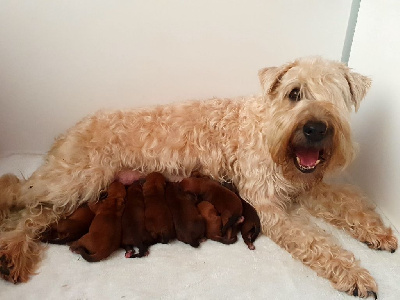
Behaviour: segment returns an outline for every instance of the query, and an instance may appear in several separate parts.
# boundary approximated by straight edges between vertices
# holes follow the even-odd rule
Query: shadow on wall
[[[384,192],[390,190],[390,181],[384,179],[388,177],[387,167],[391,167],[390,152],[390,146],[388,143],[391,134],[389,113],[390,105],[384,105],[384,102],[389,102],[390,97],[383,91],[376,91],[368,97],[361,106],[361,111],[353,117],[353,130],[354,140],[359,144],[360,149],[357,157],[349,169],[349,172],[353,181],[362,188],[369,198],[379,206],[391,199],[385,199],[381,196],[391,194]],[[375,103],[379,101],[379,106]]]

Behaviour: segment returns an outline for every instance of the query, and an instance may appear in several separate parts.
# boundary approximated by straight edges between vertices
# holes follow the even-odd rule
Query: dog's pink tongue
[[[300,164],[303,166],[311,167],[315,166],[317,161],[319,157],[319,150],[314,149],[310,148],[297,148],[295,152],[296,156],[300,159]]]

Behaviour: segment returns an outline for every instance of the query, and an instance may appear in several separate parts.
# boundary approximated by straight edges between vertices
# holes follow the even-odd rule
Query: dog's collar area
[[[309,173],[313,172],[316,168],[318,164],[320,164],[323,160],[323,150],[312,148],[299,147],[294,149],[294,161],[295,165],[301,172],[305,173]]]

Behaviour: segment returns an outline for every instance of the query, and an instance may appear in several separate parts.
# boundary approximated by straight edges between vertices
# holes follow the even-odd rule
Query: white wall
[[[71,0],[67,1],[25,0],[1,0],[0,8],[0,155],[19,152],[45,152],[50,146],[54,138],[85,115],[104,107],[115,108],[132,107],[192,98],[206,98],[214,96],[234,96],[259,93],[257,70],[263,67],[280,64],[297,57],[317,54],[333,59],[340,59],[350,9],[351,1],[311,0],[296,1],[292,0],[208,0],[188,1],[180,0],[107,1]]]
[[[400,128],[400,95],[399,91],[400,49],[400,2],[396,0],[378,1],[361,1],[361,5],[350,58],[349,65],[373,78],[373,84],[372,88],[353,121],[355,137],[359,142],[361,147],[361,153],[350,171],[354,179],[377,204],[396,227],[400,231],[400,140],[399,136]]]

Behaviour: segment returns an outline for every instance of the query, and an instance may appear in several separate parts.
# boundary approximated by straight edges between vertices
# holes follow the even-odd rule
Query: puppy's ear
[[[346,79],[348,83],[350,91],[351,101],[355,108],[355,112],[357,112],[359,108],[361,102],[364,98],[370,87],[372,83],[371,79],[355,72],[350,71],[351,70],[349,68],[345,74]]]
[[[264,94],[269,94],[273,92],[278,87],[283,76],[293,65],[294,64],[290,64],[280,67],[269,67],[259,70],[258,74],[259,78],[263,91]]]

